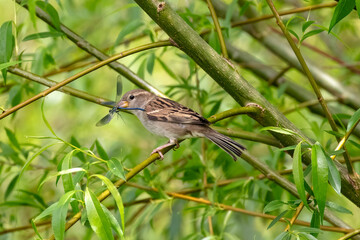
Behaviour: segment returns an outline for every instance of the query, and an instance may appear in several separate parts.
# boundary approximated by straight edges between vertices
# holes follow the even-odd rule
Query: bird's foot
[[[155,153],[158,153],[161,160],[165,159],[164,158],[164,156],[162,152],[161,151],[166,148],[175,144],[175,147],[178,148],[179,148],[179,144],[177,140],[173,139],[171,140],[166,144],[158,147],[151,152],[151,155]]]
[[[163,160],[164,158],[164,156],[162,152],[161,151],[162,149],[157,148],[155,149],[151,152],[151,155],[157,153],[159,154],[160,160]]]

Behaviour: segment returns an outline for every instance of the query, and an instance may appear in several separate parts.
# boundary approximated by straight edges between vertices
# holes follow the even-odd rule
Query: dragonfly
[[[122,94],[122,88],[123,90],[121,76],[119,75],[117,79],[116,85],[116,101],[113,101],[103,102],[102,105],[109,106],[113,106],[109,111],[109,113],[96,123],[96,126],[102,126],[108,124],[112,119],[116,113],[123,109],[130,110],[138,110],[145,111],[144,109],[140,108],[129,108],[119,107],[118,104],[120,102],[120,98]]]

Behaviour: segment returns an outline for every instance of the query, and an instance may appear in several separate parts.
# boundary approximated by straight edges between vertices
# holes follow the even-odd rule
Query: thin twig
[[[169,46],[173,45],[168,41],[161,41],[158,42],[147,44],[131,49],[115,55],[107,59],[96,64],[95,65],[76,74],[71,77],[64,80],[44,91],[21,103],[5,111],[0,115],[0,119],[1,119],[20,109],[41,98],[58,89],[87,74],[107,64],[129,55],[146,50],[158,47]]]
[[[272,0],[266,0],[268,4],[276,19],[277,23],[291,47],[297,58],[305,74],[308,78],[311,85],[324,112],[327,119],[333,131],[338,132],[338,128],[323,97],[319,87],[318,86],[303,57],[298,47],[297,47],[290,34],[283,23],[280,16],[275,7]],[[349,173],[352,174],[354,173],[354,169],[349,159],[346,149],[345,150],[344,157],[347,162],[346,163]],[[340,140],[337,138],[338,142]]]
[[[221,48],[222,53],[225,58],[228,59],[228,55],[227,51],[226,46],[223,35],[222,34],[221,27],[218,20],[216,13],[216,12],[212,3],[211,0],[206,0],[209,9],[215,26],[215,29],[217,33],[219,40],[219,41]]]

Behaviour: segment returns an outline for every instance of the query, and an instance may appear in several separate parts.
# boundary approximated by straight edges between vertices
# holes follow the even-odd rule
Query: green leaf
[[[286,135],[298,135],[295,132],[289,129],[287,129],[279,127],[263,127],[265,128],[261,128],[260,131],[272,131],[278,133],[280,133]]]
[[[61,37],[65,35],[61,32],[55,31],[57,32],[53,31],[55,32],[41,32],[29,35],[25,37],[22,41],[28,41],[41,38],[48,38],[50,37],[52,38]]]
[[[43,239],[38,231],[38,230],[35,223],[33,219],[31,219],[31,225],[34,231],[38,237],[42,240]]]
[[[119,160],[114,157],[107,161],[107,165],[110,171],[116,176],[126,181],[125,172],[123,166]]]
[[[335,9],[330,24],[328,33],[329,32],[330,32],[335,25],[341,20],[345,17],[354,9],[355,5],[355,1],[353,0],[340,0]]]
[[[149,74],[152,74],[153,72],[155,61],[155,54],[152,52],[149,57],[147,61],[147,70]]]
[[[301,146],[302,142],[301,142],[299,143],[298,143],[294,151],[293,160],[293,171],[294,181],[300,197],[305,206],[309,208],[307,201],[307,199],[304,184],[304,177],[302,163],[302,159]]]
[[[19,179],[17,180],[20,180],[23,174],[28,167],[34,159],[46,150],[51,147],[59,143],[52,143],[54,144],[50,144],[43,147],[32,155],[26,162],[22,168],[19,175]]]
[[[300,41],[300,43],[304,41],[306,39],[312,36],[320,33],[324,31],[323,29],[316,29],[311,31],[310,31],[303,35]]]
[[[316,210],[314,210],[311,220],[310,225],[310,227],[317,229],[320,229],[320,221],[321,221],[319,212]],[[318,233],[314,232],[311,234],[316,237],[318,236]]]
[[[269,229],[275,224],[287,213],[288,213],[289,210],[286,210],[284,211],[277,216],[269,225],[267,228],[268,229]]]
[[[67,213],[68,209],[68,205],[75,191],[72,191],[65,193],[60,199],[55,208],[53,212],[52,221],[52,226],[54,234],[56,240],[63,240],[65,235],[65,226]]]
[[[356,147],[360,149],[360,144],[352,140],[348,140],[349,144],[350,143]]]
[[[347,125],[347,132],[351,130],[350,129],[354,127],[360,120],[360,107],[351,117],[349,120],[348,124]]]
[[[340,137],[344,137],[342,136],[344,135],[339,132],[337,132],[329,130],[326,130],[324,131],[334,136],[342,138]]]
[[[304,33],[307,29],[308,28],[316,21],[306,21],[302,26],[302,32]]]
[[[95,142],[95,143],[97,151],[101,159],[102,158],[104,160],[108,160],[109,158],[105,150],[101,144],[97,139]]]
[[[165,71],[166,71],[169,76],[176,80],[178,79],[177,75],[163,62],[160,58],[156,58],[156,61],[158,61]]]
[[[114,185],[109,179],[104,176],[97,174],[95,174],[91,176],[93,177],[97,177],[103,181],[112,195],[114,199],[119,210],[120,215],[121,219],[123,232],[125,232],[125,225],[124,208],[122,199],[117,189]]]
[[[299,236],[303,237],[300,239],[309,240],[317,240],[317,238],[307,233],[305,233],[301,232],[297,234],[299,234]]]
[[[359,17],[360,19],[360,0],[355,0],[355,3],[357,11]]]
[[[57,207],[58,202],[56,202],[54,203],[48,207],[42,212],[32,221],[36,222],[48,216],[53,214],[54,211]],[[67,194],[69,194],[68,192]]]
[[[112,234],[110,222],[108,218],[104,212],[101,206],[99,201],[91,190],[87,187],[86,186],[85,193],[85,205],[88,219],[91,226],[91,227],[98,237],[103,240],[110,240],[114,239]]]
[[[143,25],[143,22],[139,21],[130,21],[127,25],[126,23],[123,29],[122,29],[118,35],[116,40],[114,44],[114,47],[121,43],[125,36],[127,36],[129,34],[134,32],[138,29]]]
[[[313,145],[312,150],[311,161],[312,159],[312,172],[313,190],[318,206],[320,214],[321,220],[323,219],[325,207],[328,179],[328,173],[329,171],[326,157],[323,153],[321,145],[318,142]]]
[[[15,175],[13,179],[9,182],[11,183],[9,183],[4,195],[4,199],[6,200],[10,195],[14,189],[19,178],[19,177],[18,173],[17,175]]]
[[[284,232],[283,232],[278,235],[274,240],[290,240],[291,238],[291,233],[288,231]]]
[[[41,109],[42,117],[44,122],[47,127],[51,132],[53,135],[57,137],[55,133],[51,127],[45,116],[44,111],[44,106],[45,98],[42,102]]]
[[[109,210],[102,204],[101,205],[101,206],[104,212],[108,218],[110,222],[112,228],[117,234],[122,239],[124,239],[124,235],[122,230],[117,220]]]
[[[340,195],[341,193],[341,177],[339,172],[334,162],[325,151],[326,150],[322,149],[322,152],[327,161],[328,168],[329,170],[328,175],[328,179],[330,184],[336,192]]]
[[[59,16],[56,10],[50,3],[41,1],[37,1],[36,4],[36,5],[44,11],[50,16],[53,27],[59,31],[61,31],[60,26],[60,21]]]
[[[4,23],[3,23],[1,27],[0,28],[0,64],[5,63],[7,63],[11,58],[15,44],[14,38],[12,32],[12,21],[8,21]],[[1,69],[4,81],[4,84],[6,84],[7,74],[7,69],[3,68]]]
[[[351,211],[344,207],[336,203],[332,202],[328,202],[330,201],[326,202],[326,207],[328,207],[328,208],[336,211],[342,213],[354,215],[353,214]]]
[[[11,61],[13,62],[8,62],[0,64],[0,70],[2,70],[8,67],[16,65],[24,61]]]
[[[264,213],[270,212],[278,209],[285,205],[286,205],[286,203],[282,201],[278,200],[273,200],[275,201],[272,201],[265,206],[263,210]]]
[[[5,130],[7,135],[9,139],[9,140],[16,149],[21,150],[20,144],[18,142],[14,133],[9,129],[5,127]]]
[[[299,42],[300,40],[300,39],[296,32],[290,29],[287,30],[290,32]]]
[[[31,21],[32,22],[35,29],[37,28],[36,25],[36,19],[37,21],[36,12],[36,0],[28,0],[27,3],[29,13]]]

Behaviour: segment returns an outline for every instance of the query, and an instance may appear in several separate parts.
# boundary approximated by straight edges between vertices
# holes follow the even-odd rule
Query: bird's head
[[[154,94],[149,92],[145,90],[139,89],[134,89],[136,90],[127,91],[129,92],[125,93],[120,101],[117,105],[117,107],[124,108],[141,108],[143,109],[146,104],[155,97],[156,97]]]

